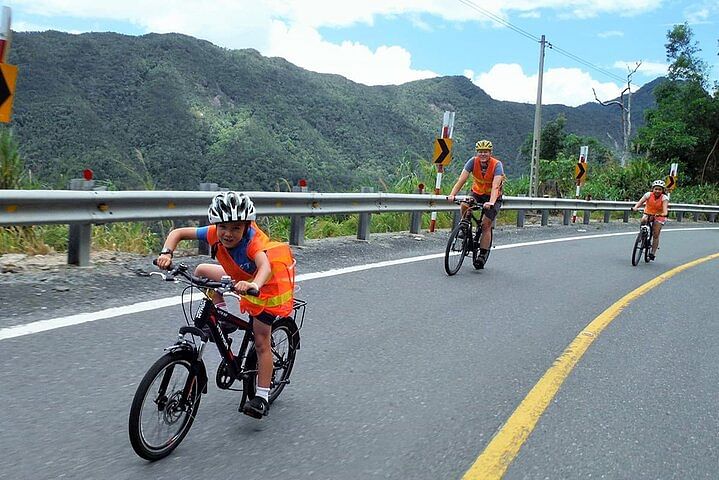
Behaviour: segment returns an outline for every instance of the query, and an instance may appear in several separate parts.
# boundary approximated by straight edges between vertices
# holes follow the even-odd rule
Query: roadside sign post
[[[441,192],[441,183],[444,167],[450,163],[452,159],[452,138],[455,115],[455,112],[445,111],[443,121],[440,137],[435,140],[434,147],[433,163],[437,166],[437,172],[434,195],[439,195]],[[434,233],[436,225],[437,211],[432,211],[429,231]]]
[[[575,176],[576,187],[575,198],[578,199],[580,198],[580,192],[581,186],[585,183],[586,179],[587,171],[588,167],[587,163],[588,153],[588,146],[580,146],[580,153],[578,161],[575,167],[575,171],[574,178]],[[577,213],[576,210],[572,212],[572,223],[576,223],[576,217]]]
[[[677,179],[678,163],[672,163],[670,167],[670,172],[668,176],[665,181],[667,193],[667,197],[670,198],[671,192],[676,188],[677,184]]]

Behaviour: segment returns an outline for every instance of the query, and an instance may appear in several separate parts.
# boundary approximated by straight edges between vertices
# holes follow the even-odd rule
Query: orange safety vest
[[[649,196],[646,202],[644,213],[648,215],[660,215],[663,211],[663,206],[664,194],[660,195],[659,198],[656,198],[653,192],[650,192]]]
[[[255,229],[255,234],[247,247],[247,256],[252,261],[258,252],[262,251],[266,253],[270,262],[272,275],[260,289],[260,295],[256,297],[248,295],[243,296],[240,303],[240,310],[253,316],[257,316],[264,311],[273,315],[284,316],[289,316],[293,309],[293,301],[295,270],[295,261],[288,243],[270,241],[267,235],[254,222],[247,228]],[[207,241],[212,247],[218,261],[228,275],[235,281],[250,281],[254,278],[255,272],[246,272],[235,262],[227,249],[219,241],[216,225],[210,225],[207,234]]]
[[[494,173],[499,160],[493,157],[490,158],[486,172],[482,174],[479,157],[474,157],[474,164],[472,173],[474,181],[473,180],[472,191],[479,195],[491,195],[493,181],[495,176]],[[500,197],[502,192],[500,186]]]

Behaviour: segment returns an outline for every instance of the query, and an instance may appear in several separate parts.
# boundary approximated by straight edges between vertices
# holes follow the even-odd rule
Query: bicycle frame
[[[482,223],[484,216],[484,209],[482,205],[472,205],[470,204],[465,212],[461,221],[467,222],[469,226],[470,236],[472,241],[471,250],[473,251],[478,249],[482,231]],[[479,217],[475,216],[475,211],[479,211]],[[475,224],[473,228],[472,221]]]

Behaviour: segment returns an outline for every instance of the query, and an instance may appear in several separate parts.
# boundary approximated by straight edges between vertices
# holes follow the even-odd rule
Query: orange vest
[[[646,202],[644,213],[648,215],[660,215],[663,211],[663,204],[664,194],[660,195],[657,199],[652,191],[650,194]]]
[[[479,157],[475,157],[472,175],[474,180],[472,187],[472,191],[479,195],[491,195],[493,181],[494,179],[494,174],[496,167],[499,162],[496,158],[490,157],[486,171],[483,176],[481,169]],[[500,197],[501,195],[501,187],[500,189]]]
[[[286,243],[270,241],[267,235],[257,226],[255,222],[251,222],[250,227],[256,232],[247,247],[247,258],[253,260],[258,252],[262,251],[266,253],[270,262],[272,275],[260,289],[260,295],[256,297],[247,295],[242,297],[240,304],[241,311],[246,312],[254,317],[264,311],[273,315],[289,316],[293,309],[294,275],[295,260],[289,247]],[[229,252],[219,241],[216,225],[210,225],[207,234],[207,241],[216,252],[216,258],[225,271],[235,282],[243,280],[251,282],[256,272],[245,272],[233,259]]]

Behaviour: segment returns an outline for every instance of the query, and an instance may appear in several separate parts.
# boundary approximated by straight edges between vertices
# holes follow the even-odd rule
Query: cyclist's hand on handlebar
[[[248,294],[253,295],[259,292],[259,288],[257,284],[253,282],[240,281],[235,284],[234,289],[238,292],[243,295]]]
[[[456,197],[455,195],[448,195],[447,197],[448,201],[453,202],[455,201]]]
[[[486,209],[491,209],[494,205],[494,203],[490,202],[486,202],[483,204],[483,208]]]
[[[168,255],[159,255],[157,259],[152,262],[161,269],[164,270],[169,270],[172,266],[172,257]]]

